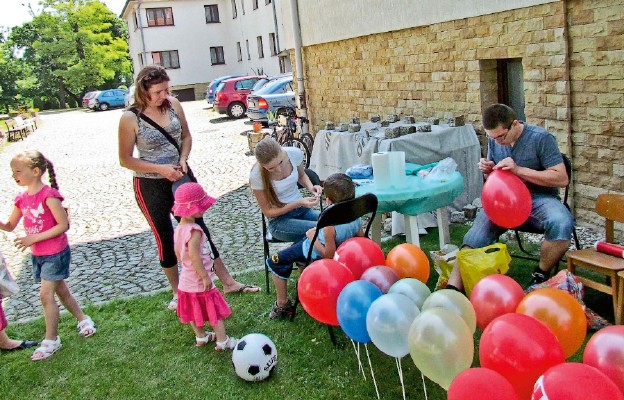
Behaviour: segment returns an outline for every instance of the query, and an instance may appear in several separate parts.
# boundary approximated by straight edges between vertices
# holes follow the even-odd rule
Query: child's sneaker
[[[286,304],[282,306],[278,306],[277,301],[274,305],[270,313],[269,314],[269,318],[272,319],[281,318],[279,319],[286,318],[290,318],[294,311],[294,307],[291,301],[289,299]]]

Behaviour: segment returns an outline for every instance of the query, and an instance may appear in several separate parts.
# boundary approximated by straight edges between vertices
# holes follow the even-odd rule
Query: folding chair
[[[535,227],[527,223],[520,226],[514,229],[515,236],[520,250],[527,255],[519,255],[513,254],[512,256],[514,257],[531,260],[539,262],[539,257],[532,253],[526,250],[523,246],[520,234],[518,233],[522,232],[540,234],[544,234],[544,230]],[[569,180],[569,182],[564,191],[564,195],[562,201],[568,210],[571,210],[568,204],[568,195],[570,183],[572,182],[572,166],[568,157],[564,154],[562,154],[563,160]],[[577,250],[581,249],[576,230],[574,227],[573,234],[574,243]]]
[[[272,243],[286,243],[270,236],[269,235],[268,227],[267,223],[266,218],[261,211],[262,229],[262,233],[264,256],[263,262],[265,268],[265,272],[266,294],[269,294],[269,270],[267,266],[265,261],[271,256],[269,244]],[[313,185],[321,185],[321,181],[318,175],[312,170],[306,168],[304,171],[309,178]],[[299,188],[302,189],[302,186],[298,184]],[[320,205],[322,212],[322,201]]]
[[[378,199],[374,194],[368,193],[353,199],[330,205],[322,212],[317,223],[315,235],[312,237],[310,248],[307,255],[306,262],[303,268],[307,267],[311,263],[312,251],[316,240],[320,231],[325,227],[339,225],[351,222],[365,215],[370,213],[371,215],[366,227],[364,235],[368,237],[369,232],[377,211]],[[298,291],[298,281],[295,285],[294,305],[292,314],[290,320],[294,320],[299,302]],[[332,325],[328,325],[329,332],[333,345],[337,344]]]
[[[578,276],[579,280],[586,286],[607,294],[612,296],[616,324],[622,324],[621,303],[624,299],[620,298],[618,292],[619,286],[621,281],[618,277],[618,273],[622,274],[624,270],[624,259],[599,252],[592,248],[589,248],[580,250],[567,252],[567,268],[574,275],[577,266],[587,270],[607,277],[606,283],[599,282],[592,277]],[[605,230],[606,242],[610,243],[614,243],[614,221],[620,222],[624,222],[624,195],[614,194],[600,194],[596,201],[596,212],[601,216],[605,218]],[[620,289],[619,293],[623,293]]]

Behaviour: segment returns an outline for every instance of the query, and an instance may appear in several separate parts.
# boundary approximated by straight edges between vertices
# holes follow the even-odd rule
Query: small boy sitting
[[[291,274],[294,262],[305,262],[310,248],[311,241],[314,236],[316,227],[305,232],[307,237],[280,251],[269,259],[266,260],[266,264],[273,274],[273,279],[277,294],[277,300],[269,315],[269,319],[282,318],[289,318],[294,311],[294,307],[287,295],[287,281]],[[312,252],[312,259],[332,258],[338,246],[346,240],[355,236],[364,236],[360,217],[350,223],[326,227],[319,233]],[[325,181],[323,187],[327,205],[350,200],[355,197],[355,186],[350,177],[342,173],[336,173],[329,176]]]

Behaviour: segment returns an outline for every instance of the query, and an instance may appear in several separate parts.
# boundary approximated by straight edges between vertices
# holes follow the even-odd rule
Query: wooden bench
[[[19,139],[22,139],[28,135],[29,127],[25,124],[18,124],[14,118],[5,119],[5,123],[7,127],[7,139],[9,142],[16,141]]]

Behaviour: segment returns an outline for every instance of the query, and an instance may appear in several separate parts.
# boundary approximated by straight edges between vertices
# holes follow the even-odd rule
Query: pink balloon
[[[349,269],[353,274],[355,280],[359,279],[364,271],[372,266],[381,265],[385,265],[385,257],[383,252],[377,243],[370,239],[362,237],[356,237],[345,240],[337,249],[334,256],[334,260],[338,261]]]
[[[618,387],[621,392],[624,393],[624,325],[618,325],[616,326],[608,326],[595,333],[588,342],[584,350],[583,357],[583,363],[596,368],[609,377]]]
[[[553,332],[543,323],[532,317],[523,314],[509,313],[495,319],[487,326],[482,335],[479,347],[480,366],[497,371],[510,382],[522,400],[530,399],[535,381],[549,368],[565,362],[562,348]]]
[[[514,313],[518,305],[524,297],[524,292],[521,286],[513,279],[505,275],[499,274],[494,274],[482,278],[474,287],[470,295],[470,300],[475,310],[478,325],[480,329],[484,330],[491,321],[500,316],[509,313]]]
[[[381,290],[383,294],[386,294],[392,285],[399,280],[399,278],[395,271],[390,268],[386,266],[374,266],[365,270],[360,279],[368,281],[374,284]]]
[[[548,399],[549,400],[586,400],[590,399],[619,400],[624,400],[624,396],[617,387],[606,375],[595,368],[585,364],[579,363],[563,363],[550,368],[536,381],[531,399],[536,400]]]
[[[520,400],[511,383],[500,374],[495,371],[485,368],[471,368],[460,373],[452,382],[449,388],[448,393],[447,400]]]
[[[529,217],[532,207],[532,202],[530,193],[525,184],[515,175],[509,171],[499,170],[494,170],[488,177],[483,186],[482,193],[482,203],[484,211],[490,220],[497,225],[506,228],[514,228],[523,224]]]

